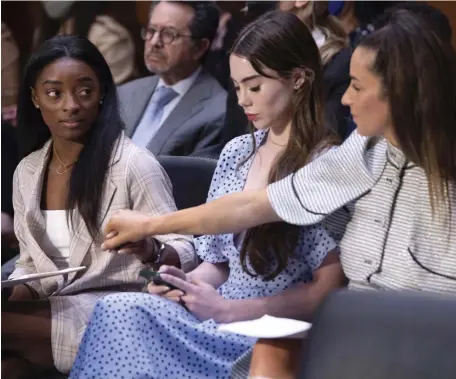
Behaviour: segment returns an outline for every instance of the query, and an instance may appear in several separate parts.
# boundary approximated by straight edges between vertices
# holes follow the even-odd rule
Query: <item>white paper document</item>
[[[258,319],[226,324],[221,324],[218,329],[221,331],[229,332],[256,338],[268,338],[272,339],[281,338],[302,338],[306,335],[307,331],[311,328],[312,324],[302,321],[284,318],[279,318],[266,315]]]
[[[62,275],[83,270],[87,267],[81,265],[80,267],[70,268],[57,271],[40,273],[32,274],[28,275],[24,275],[20,277],[12,279],[1,281],[1,288],[7,288],[12,287],[16,285],[32,281],[40,280],[41,279],[58,275]]]

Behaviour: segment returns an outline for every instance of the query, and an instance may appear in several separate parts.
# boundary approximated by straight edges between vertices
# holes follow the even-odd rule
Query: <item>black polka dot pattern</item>
[[[228,378],[233,361],[244,352],[255,342],[251,339],[230,334],[218,333],[216,323],[212,320],[200,322],[180,305],[158,296],[139,293],[121,293],[107,296],[97,303],[83,339],[69,378],[157,379],[176,378],[188,379],[193,378]]]
[[[212,320],[201,322],[180,305],[162,298],[148,294],[134,293],[124,293],[107,296],[97,303],[80,346],[77,357],[70,375],[70,379],[109,378],[118,379],[199,379],[205,378],[216,379],[229,378],[234,361],[252,347],[256,340],[242,336],[218,332],[216,323]],[[235,245],[232,234],[200,237],[196,243],[198,253],[203,260],[214,263],[228,262],[230,267],[230,277],[218,291],[227,299],[242,299],[271,296],[280,292],[294,284],[311,280],[313,271],[317,269],[328,252],[336,248],[336,242],[322,225],[302,228],[298,246],[285,271],[271,281],[266,282],[259,278],[252,277],[243,272],[239,259],[239,252]],[[251,135],[245,135],[232,140],[222,152],[210,189],[208,201],[229,193],[242,191],[253,158],[238,168],[239,163],[249,154],[252,148]],[[260,131],[255,134],[257,145],[261,144],[266,132]]]

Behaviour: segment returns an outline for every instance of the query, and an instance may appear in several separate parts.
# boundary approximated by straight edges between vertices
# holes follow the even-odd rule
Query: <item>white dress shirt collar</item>
[[[178,97],[181,97],[185,95],[196,80],[196,79],[199,75],[202,69],[200,65],[191,75],[184,79],[183,79],[171,86],[168,86],[178,93]],[[157,89],[164,86],[167,86],[164,81],[160,78],[157,84]]]

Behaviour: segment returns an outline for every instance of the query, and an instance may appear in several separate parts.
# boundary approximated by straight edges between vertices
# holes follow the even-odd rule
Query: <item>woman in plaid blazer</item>
[[[103,229],[112,214],[121,209],[130,209],[154,215],[164,214],[176,210],[169,179],[160,165],[150,153],[135,146],[123,133],[123,127],[118,110],[116,90],[109,68],[99,51],[86,38],[71,36],[59,36],[47,41],[31,58],[26,68],[18,106],[18,124],[24,158],[19,165],[14,176],[13,200],[15,212],[15,232],[20,244],[20,257],[11,278],[81,266],[86,266],[83,271],[30,282],[15,286],[10,294],[2,293],[2,374],[9,378],[23,377],[44,369],[56,369],[68,373],[95,302],[106,294],[119,291],[139,291],[143,284],[138,277],[138,271],[147,263],[167,263],[188,270],[196,266],[197,260],[191,239],[175,234],[164,235],[127,245],[118,251],[102,251]]]

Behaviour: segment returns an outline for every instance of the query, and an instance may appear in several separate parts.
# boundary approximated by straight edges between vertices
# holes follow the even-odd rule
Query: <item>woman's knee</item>
[[[255,346],[252,355],[250,370],[250,377],[258,377],[279,378],[283,379],[288,378],[294,378],[298,372],[300,359],[302,351],[302,340],[298,339],[268,339],[264,340],[259,340]]]
[[[2,336],[12,336],[12,338],[27,338],[46,339],[51,337],[51,329],[52,315],[49,301],[45,300],[41,300],[39,301],[33,301],[21,302],[23,301],[8,302],[8,304],[2,304]]]

